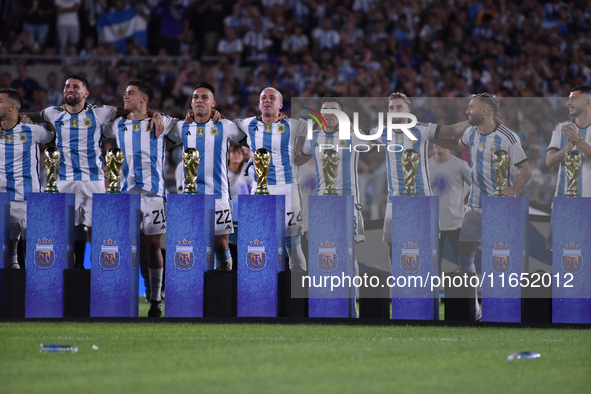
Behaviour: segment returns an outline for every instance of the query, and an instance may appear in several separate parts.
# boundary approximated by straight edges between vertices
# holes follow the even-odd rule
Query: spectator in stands
[[[66,45],[70,44],[77,46],[80,38],[80,29],[78,13],[81,4],[81,0],[55,0],[55,6],[57,14],[57,30],[60,50],[61,54],[65,52]]]
[[[41,47],[45,45],[49,29],[50,18],[53,12],[53,7],[50,1],[29,0],[20,1],[21,11],[24,22],[23,27],[29,34],[31,40]]]
[[[27,69],[25,63],[19,63],[16,68],[18,77],[11,82],[12,89],[17,90],[20,88],[24,89],[23,93],[25,93],[20,95],[24,100],[31,101],[33,97],[33,91],[40,87],[37,81],[27,76]]]

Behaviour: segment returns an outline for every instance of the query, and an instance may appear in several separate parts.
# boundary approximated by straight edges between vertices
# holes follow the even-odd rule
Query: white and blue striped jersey
[[[216,199],[230,198],[228,183],[227,169],[229,140],[237,142],[243,139],[246,135],[231,121],[225,119],[215,123],[210,119],[206,124],[179,122],[168,137],[175,143],[183,142],[183,150],[190,148],[196,148],[200,155],[200,162],[198,169],[196,186],[198,194],[214,195]]]
[[[507,179],[507,186],[511,186],[514,182],[519,171],[515,166],[519,165],[527,161],[526,155],[521,145],[521,141],[517,134],[510,130],[502,124],[497,124],[496,128],[490,133],[486,135],[480,134],[476,126],[469,126],[464,132],[460,141],[470,150],[471,170],[471,177],[472,183],[469,196],[468,205],[475,208],[481,208],[483,196],[492,196],[496,187],[495,180],[495,171],[493,167],[493,155],[496,150],[504,150],[509,154],[510,160],[509,173]]]
[[[23,124],[19,121],[13,129],[5,131],[0,136],[0,192],[9,192],[11,201],[26,201],[29,193],[36,192],[40,192],[39,161],[39,150],[38,143],[50,143],[53,139],[55,135],[39,125]]]
[[[163,170],[166,143],[165,137],[175,126],[178,120],[167,116],[163,116],[164,132],[158,139],[154,130],[149,130],[151,117],[141,120],[131,120],[119,117],[104,127],[104,133],[107,138],[116,138],[118,147],[123,151],[125,158],[123,163],[121,181],[121,192],[126,193],[135,188],[144,190],[165,198],[165,184]]]
[[[404,150],[411,149],[415,150],[419,156],[419,161],[415,184],[415,189],[417,196],[432,196],[429,177],[428,154],[427,147],[429,140],[433,139],[438,137],[440,126],[433,123],[422,123],[418,122],[415,127],[409,129],[418,140],[412,141],[401,131],[396,131],[392,133],[392,141],[387,141],[387,133],[385,127],[380,138],[380,142],[386,147],[388,186],[389,193],[388,198],[389,202],[392,196],[401,196],[405,188],[404,183],[403,167],[401,162],[403,151],[399,146],[394,146],[394,144],[402,146]],[[369,134],[375,134],[377,128],[374,128]]]
[[[311,141],[307,139],[301,151],[307,155],[313,155],[315,163],[316,175],[316,184],[315,195],[323,195],[326,189],[326,185],[322,165],[322,156],[327,149],[331,149],[328,145],[332,145],[334,150],[339,154],[339,160],[335,188],[337,195],[351,195],[355,197],[355,203],[359,205],[358,172],[358,166],[359,152],[355,151],[354,147],[359,144],[367,144],[367,141],[363,141],[351,133],[350,140],[339,140],[337,132],[330,134],[323,131],[315,131],[312,135]],[[322,145],[322,152],[320,149]]]
[[[575,146],[574,149],[579,151],[583,158],[582,164],[578,180],[578,192],[581,197],[591,197],[591,160],[589,159]],[[563,126],[567,125],[572,122],[562,122],[557,124],[553,131],[548,150],[563,150],[567,145],[566,137],[562,134],[561,130]],[[559,166],[555,196],[558,197],[564,197],[567,188],[566,179],[566,172],[564,160],[560,162]],[[580,134],[587,143],[591,144],[591,132],[588,131],[589,128],[580,128],[574,124]]]
[[[307,125],[306,121],[292,118],[275,123],[265,125],[259,117],[251,117],[246,119],[236,119],[234,121],[242,131],[246,133],[247,138],[247,142],[253,152],[260,148],[266,148],[271,154],[271,162],[268,177],[268,186],[297,183],[297,169],[294,162],[295,139],[299,136],[306,136],[307,129]]]
[[[56,147],[61,151],[61,159],[59,173],[59,180],[103,180],[101,149],[102,126],[116,118],[117,108],[110,106],[93,106],[87,103],[83,110],[76,114],[72,114],[60,107],[49,107],[40,112],[43,120],[54,125],[56,132]]]

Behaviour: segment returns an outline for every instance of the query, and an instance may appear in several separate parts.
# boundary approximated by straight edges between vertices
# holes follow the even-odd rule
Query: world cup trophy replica
[[[106,155],[106,163],[108,175],[108,180],[109,184],[107,188],[106,193],[115,194],[121,193],[120,188],[120,180],[124,158],[124,154],[122,150],[118,148],[114,147],[114,148],[109,149]]]
[[[494,178],[495,176],[495,183],[496,187],[493,196],[496,197],[503,197],[502,188],[506,186],[507,182],[507,172],[509,168],[510,162],[510,158],[507,152],[503,150],[498,150],[493,153],[493,167],[495,171]]]
[[[255,172],[257,176],[257,187],[255,195],[268,195],[269,193],[267,186],[268,184],[268,175],[271,161],[271,157],[270,153],[267,149],[262,148],[255,150],[254,157],[254,162]]]
[[[419,161],[419,157],[418,152],[412,149],[408,149],[403,152],[401,160],[403,170],[404,186],[403,196],[416,196],[416,177],[418,169]]]
[[[197,178],[198,168],[200,161],[200,155],[198,150],[194,148],[187,148],[183,154],[183,161],[185,176],[185,187],[182,194],[197,194],[196,184]]]
[[[564,158],[565,167],[566,171],[566,178],[567,190],[565,193],[565,197],[580,197],[578,190],[578,180],[582,164],[582,156],[577,150],[572,150],[567,152]]]
[[[44,151],[44,156],[47,178],[47,184],[45,190],[46,193],[59,193],[57,186],[57,180],[59,172],[59,168],[61,155],[60,151],[54,147],[49,147]]]
[[[329,149],[324,152],[321,159],[324,176],[326,187],[324,194],[325,195],[333,196],[338,195],[335,188],[338,172],[338,167],[340,160],[338,153],[333,149]]]

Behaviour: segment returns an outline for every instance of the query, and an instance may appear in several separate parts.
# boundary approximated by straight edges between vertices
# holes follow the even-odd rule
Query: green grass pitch
[[[152,323],[0,323],[0,393],[178,393],[182,392],[225,393],[458,393],[591,393],[591,331],[574,329],[474,328],[461,327],[365,326]],[[64,343],[79,347],[79,353],[39,353],[39,343]],[[507,356],[516,351],[536,351],[542,354],[540,359],[507,361]],[[147,314],[147,306],[141,306],[139,316]]]

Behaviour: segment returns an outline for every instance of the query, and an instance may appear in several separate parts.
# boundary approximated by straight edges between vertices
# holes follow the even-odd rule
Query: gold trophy
[[[183,161],[185,176],[185,187],[182,194],[197,194],[196,184],[197,178],[198,168],[200,161],[200,155],[198,150],[194,148],[187,148],[183,153]]]
[[[109,184],[107,188],[106,193],[115,194],[121,193],[119,184],[124,160],[124,155],[122,150],[118,148],[114,147],[114,148],[109,149],[106,155],[106,164],[108,175],[108,180]]]
[[[59,168],[61,155],[60,151],[54,147],[47,147],[44,153],[44,157],[47,179],[47,184],[45,190],[46,193],[59,193],[57,186],[57,181],[59,172]]]
[[[335,188],[335,184],[337,179],[338,171],[338,167],[340,160],[338,153],[333,149],[329,149],[324,151],[321,159],[324,176],[326,187],[324,194],[331,196],[338,195]]]
[[[405,188],[402,195],[405,196],[416,196],[415,183],[416,185],[416,177],[418,169],[419,161],[419,157],[418,152],[412,149],[405,149],[402,155],[401,161],[403,170],[404,184]]]
[[[268,177],[269,169],[271,161],[271,154],[267,149],[261,148],[255,151],[254,156],[254,162],[255,172],[257,176],[257,187],[255,195],[268,195],[269,193],[267,187],[268,181]]]
[[[496,150],[493,154],[493,167],[495,171],[494,178],[495,176],[495,183],[496,187],[493,196],[498,197],[503,197],[502,188],[506,186],[507,180],[507,172],[509,168],[510,163],[510,159],[508,153],[503,150]]]
[[[566,178],[567,190],[564,197],[580,197],[578,190],[578,180],[582,163],[582,156],[577,150],[572,150],[567,152],[564,158],[565,167],[566,171]]]

